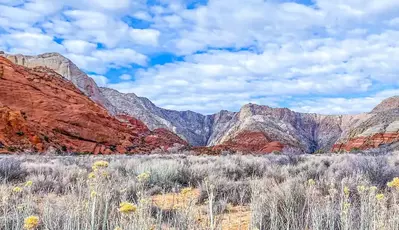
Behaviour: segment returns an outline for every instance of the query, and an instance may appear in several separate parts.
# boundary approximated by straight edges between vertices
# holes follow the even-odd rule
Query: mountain
[[[252,104],[244,105],[239,112],[222,111],[216,114],[207,116],[189,111],[182,112],[163,109],[158,107],[146,98],[140,97],[132,93],[124,94],[112,89],[100,88],[101,92],[113,105],[119,114],[127,114],[141,120],[151,129],[164,128],[174,132],[194,146],[208,146],[215,150],[227,150],[261,152],[281,151],[285,147],[291,147],[301,152],[330,151],[342,135],[346,134],[349,130],[371,116],[367,114],[353,115],[343,115],[339,116],[297,113],[288,109],[274,108]]]
[[[180,112],[178,111],[168,110],[160,108],[153,104],[149,99],[138,96],[132,93],[124,94],[112,89],[106,88],[99,88],[104,96],[116,109],[118,114],[126,114],[134,117],[144,122],[151,130],[159,128],[164,128],[175,133],[193,145],[198,146],[207,145],[207,141],[211,131],[210,128],[212,124],[212,116],[205,116],[201,114],[189,111]]]
[[[292,151],[308,153],[334,151],[350,151],[354,149],[366,149],[389,145],[398,141],[399,117],[399,97],[388,98],[369,113],[354,115],[324,115],[294,112],[286,108],[273,108],[266,106],[251,104],[244,105],[238,112],[222,111],[212,115],[204,115],[190,111],[176,111],[159,108],[147,98],[139,97],[133,93],[125,94],[112,89],[97,87],[94,81],[85,74],[69,60],[55,52],[36,56],[12,55],[2,54],[13,62],[29,67],[43,66],[55,71],[71,82],[94,102],[107,109],[110,115],[118,119],[130,117],[139,120],[132,122],[148,127],[148,132],[170,138],[175,142],[182,143],[186,141],[200,152],[208,153],[229,150],[244,152],[267,153],[289,149]],[[179,136],[173,135],[172,132]]]
[[[189,111],[183,112],[161,109],[146,98],[139,97],[134,94],[124,94],[112,89],[101,88],[101,93],[118,109],[117,113],[128,114],[141,120],[151,129],[164,128],[174,132],[194,146],[207,146],[215,150],[226,150],[260,152],[282,151],[286,147],[292,148],[296,151],[310,153],[314,152],[341,151],[349,151],[353,149],[366,149],[398,141],[397,129],[399,118],[395,108],[399,109],[399,97],[390,98],[384,101],[370,113],[354,115],[325,115],[302,113],[298,113],[285,108],[274,108],[252,104],[244,105],[239,112],[222,111],[216,114],[206,116]],[[383,135],[383,137],[370,137],[370,135]],[[370,142],[374,144],[368,145],[362,142]],[[377,130],[375,129],[381,126],[385,128]],[[357,140],[358,144],[351,144]]]
[[[394,96],[389,98],[388,98],[384,100],[371,111],[371,113],[378,113],[388,111],[394,109],[398,109],[399,107],[399,96]]]
[[[174,134],[168,131],[160,129],[150,131],[140,120],[127,116],[111,116],[107,110],[93,101],[67,79],[47,67],[28,68],[14,64],[4,57],[0,57],[0,151],[32,150],[41,152],[51,149],[67,150],[73,152],[109,153],[115,152],[124,153],[130,152],[134,153],[139,152],[148,153],[156,149],[166,149],[176,144],[185,145],[187,144]]]
[[[368,114],[367,118],[353,126],[345,132],[333,147],[333,151],[350,151],[354,149],[366,149],[375,148],[392,144],[399,141],[399,97],[395,96],[385,100],[378,105]]]
[[[262,152],[281,151],[286,147],[292,148],[299,152],[311,153],[317,151],[329,151],[345,130],[364,119],[368,115],[364,114],[354,116],[352,115],[344,115],[340,116],[299,113],[290,110],[286,108],[273,108],[266,106],[251,104],[247,104],[229,121],[223,125],[224,128],[215,133],[209,145],[224,149],[231,149],[239,151],[246,151],[246,149],[256,152]]]
[[[31,56],[19,54],[16,55],[6,54],[2,52],[0,55],[10,60],[15,64],[24,66],[30,68],[42,66],[50,69],[61,75],[70,81],[80,90],[94,101],[104,107],[113,114],[115,114],[115,109],[112,105],[107,99],[102,96],[98,87],[92,78],[91,78],[77,67],[73,62],[61,55],[57,53],[47,53],[35,56]]]

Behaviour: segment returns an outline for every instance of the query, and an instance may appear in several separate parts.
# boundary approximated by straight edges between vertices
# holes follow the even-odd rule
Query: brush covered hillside
[[[57,53],[49,53],[36,56],[31,56],[0,54],[15,64],[12,68],[23,69],[17,65],[38,69],[49,78],[56,76],[63,82],[60,87],[67,86],[75,86],[74,90],[94,108],[83,106],[93,116],[89,123],[78,126],[74,125],[75,119],[73,109],[56,110],[60,118],[53,118],[67,130],[90,133],[91,138],[78,135],[73,139],[81,141],[90,140],[89,148],[82,148],[78,145],[60,140],[57,145],[66,146],[78,151],[103,152],[108,148],[102,146],[122,146],[113,150],[117,152],[131,151],[132,146],[138,153],[163,146],[171,146],[175,143],[182,145],[190,144],[196,152],[217,154],[226,151],[249,153],[270,153],[274,151],[284,151],[288,150],[300,153],[307,153],[337,151],[348,151],[360,149],[367,149],[390,146],[396,146],[399,140],[399,97],[393,97],[384,101],[369,113],[354,115],[325,115],[302,113],[298,113],[285,108],[273,108],[266,106],[251,104],[244,105],[238,112],[222,111],[212,115],[204,115],[190,111],[176,111],[159,108],[148,99],[136,95],[132,93],[124,94],[112,89],[98,87],[93,80],[68,59]],[[130,141],[118,131],[116,135],[109,135],[113,132],[104,131],[115,141],[102,141],[104,135],[101,131],[101,124],[97,129],[94,125],[90,131],[84,131],[85,125],[93,125],[92,120],[101,123],[101,119],[94,119],[97,115],[107,118],[127,126],[132,130],[142,139],[146,141]],[[17,92],[3,87],[0,92],[2,97],[1,107],[14,108],[18,111],[33,111],[40,110],[38,106],[32,107],[29,103],[15,102],[13,98],[31,94],[28,90]],[[46,108],[51,107],[56,108],[58,104],[63,103],[69,108],[75,104],[58,98],[68,96],[59,94],[59,89],[54,100],[49,101]],[[13,145],[21,146],[19,135],[14,135],[18,130],[12,130],[13,137],[3,141],[3,146]],[[46,116],[51,112],[46,113],[37,112],[36,122],[52,124],[51,116]],[[5,70],[3,79],[14,78],[11,72]],[[151,148],[137,147],[147,141],[151,144]],[[15,83],[8,82],[8,88],[17,89]],[[58,122],[63,119],[69,119],[69,122]],[[25,69],[27,76],[32,69]],[[31,128],[32,123],[25,126]],[[43,149],[39,144],[38,149]],[[92,147],[98,145],[102,147]]]
[[[9,151],[32,150],[41,152],[51,149],[56,150],[76,152],[105,153],[149,152],[158,148],[167,148],[177,144],[185,145],[184,141],[169,131],[158,129],[151,132],[140,120],[127,116],[111,116],[109,112],[100,105],[96,103],[83,93],[70,81],[47,67],[40,66],[32,68],[28,68],[15,64],[3,57],[0,58],[0,151]]]

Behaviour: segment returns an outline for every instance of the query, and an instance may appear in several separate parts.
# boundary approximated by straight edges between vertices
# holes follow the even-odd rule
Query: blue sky
[[[314,112],[326,114],[358,113],[369,111],[384,98],[399,94],[399,1],[395,0],[230,0],[150,0],[0,0],[0,49],[10,53],[37,54],[48,52],[58,52],[66,56],[96,80],[97,84],[148,98],[161,107],[179,110],[191,110],[208,114],[224,109],[236,111],[243,105],[250,102],[278,107],[287,107],[300,112]]]

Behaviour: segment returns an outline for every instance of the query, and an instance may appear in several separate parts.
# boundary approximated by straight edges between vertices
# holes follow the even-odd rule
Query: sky
[[[399,94],[399,0],[199,0],[0,0],[0,49],[9,53],[36,54],[48,52],[57,52],[67,57],[96,81],[98,85],[115,89],[124,93],[132,93],[148,98],[160,107],[182,111],[188,110],[209,114],[223,110],[238,111],[244,104],[253,103],[278,107],[287,107],[296,111],[326,114],[353,114],[369,111],[383,99]]]

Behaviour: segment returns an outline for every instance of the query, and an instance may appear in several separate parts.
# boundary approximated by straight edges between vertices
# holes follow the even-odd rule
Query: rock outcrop
[[[390,98],[379,105],[370,113],[368,118],[363,120],[355,125],[349,128],[347,132],[345,132],[333,147],[332,151],[345,151],[362,150],[381,147],[384,146],[399,142],[399,103],[396,107],[391,104],[388,105],[389,109],[385,106],[387,101],[392,101]],[[385,107],[386,109],[381,109]]]
[[[75,86],[94,101],[99,104],[106,108],[110,113],[115,114],[115,109],[112,105],[101,93],[98,87],[92,78],[91,78],[77,67],[74,63],[65,57],[57,53],[47,53],[35,56],[31,56],[19,54],[15,55],[7,54],[2,53],[0,56],[5,57],[11,61],[15,64],[24,66],[29,68],[40,67],[38,66],[46,67],[54,71],[73,83]]]
[[[377,113],[387,111],[394,109],[399,109],[399,96],[395,96],[388,98],[384,100],[371,111],[371,113]]]
[[[70,82],[62,76],[48,68],[42,67],[28,68],[14,64],[5,58],[0,57],[0,68],[4,71],[0,81],[0,140],[2,151],[31,150],[42,152],[53,147],[63,151],[99,153],[135,153],[139,152],[147,153],[160,148],[164,149],[174,146],[175,144],[186,145],[184,141],[168,131],[151,131],[141,122],[134,118],[126,116],[122,117],[113,117],[103,108],[90,99]]]
[[[238,149],[242,151],[249,149],[254,152],[267,153],[274,151],[280,151],[284,148],[296,149],[297,152],[311,153],[318,151],[325,152],[330,151],[332,147],[345,131],[350,127],[369,116],[367,114],[355,115],[344,115],[340,116],[311,114],[294,112],[286,108],[274,108],[252,104],[242,106],[241,110],[214,132],[209,142],[209,146],[221,146],[224,148]],[[244,148],[237,148],[240,146],[247,146]]]
[[[205,146],[211,133],[212,120],[212,116],[205,116],[201,114],[190,111],[184,111],[184,112],[169,110],[160,108],[153,104],[149,99],[138,96],[132,93],[124,94],[112,89],[106,88],[99,88],[104,96],[116,109],[118,114],[124,114],[132,116],[144,122],[151,130],[160,129],[165,129],[175,133],[194,146]]]

